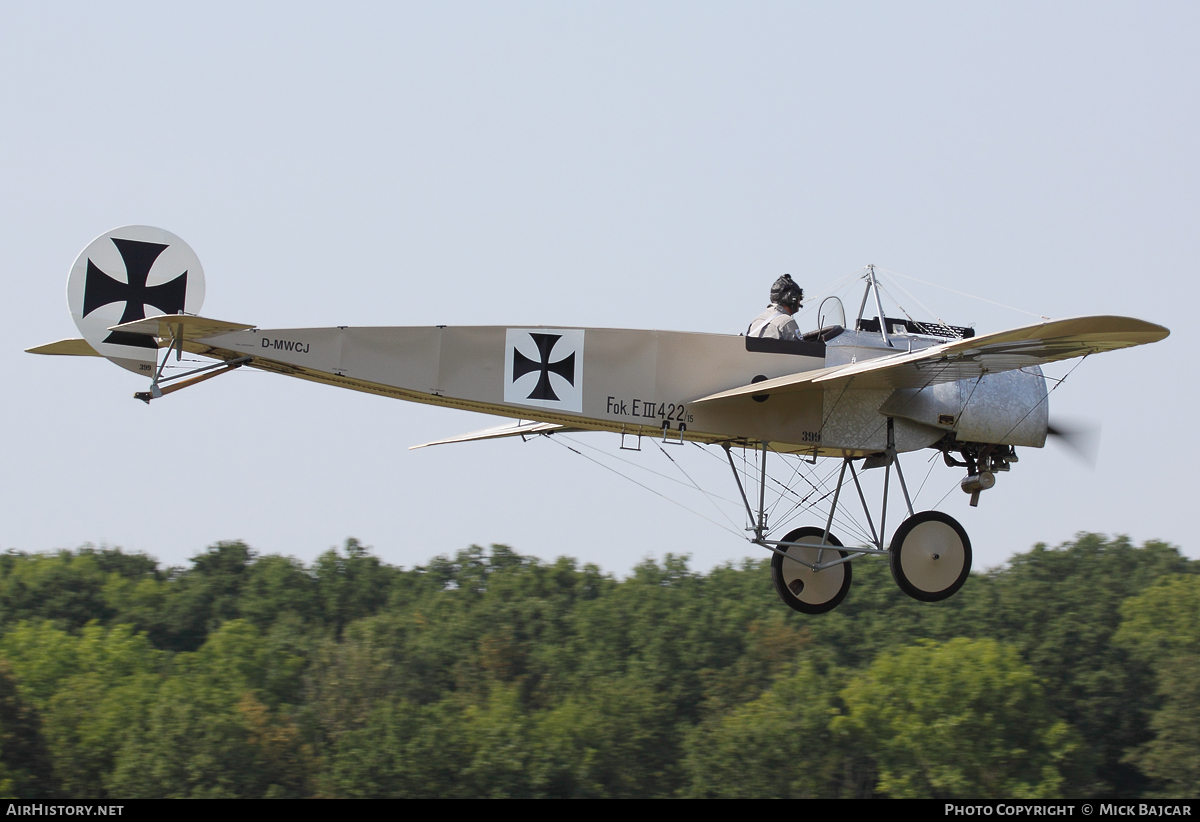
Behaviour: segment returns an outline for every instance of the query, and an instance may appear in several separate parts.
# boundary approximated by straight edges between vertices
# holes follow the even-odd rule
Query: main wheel
[[[787,547],[788,559],[777,553],[773,554],[771,570],[773,582],[778,594],[789,607],[806,614],[820,614],[831,610],[843,601],[848,592],[852,577],[850,563],[844,562],[816,572],[800,562],[815,564],[820,553],[824,529],[815,527],[803,527],[788,533],[782,542],[806,543]],[[832,559],[831,553],[835,550],[840,557],[848,556],[846,551],[838,550],[842,544],[831,533],[821,561],[827,562]],[[829,543],[839,548],[828,548]],[[792,561],[792,556],[801,561]]]
[[[902,522],[892,539],[890,550],[890,564],[895,583],[909,596],[924,602],[940,601],[950,597],[960,589],[968,577],[972,563],[971,543],[965,529],[953,518],[939,511],[926,511],[918,513]]]

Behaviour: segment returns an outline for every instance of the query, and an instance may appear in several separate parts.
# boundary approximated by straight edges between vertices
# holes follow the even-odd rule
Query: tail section
[[[171,232],[148,226],[126,226],[109,231],[92,241],[81,253],[71,268],[67,289],[68,305],[72,316],[88,347],[123,368],[149,376],[154,376],[158,346],[153,336],[113,328],[159,315],[198,314],[203,302],[205,288],[203,271],[197,256],[185,242]],[[76,350],[43,350],[60,344],[30,349],[33,353],[86,353],[82,346],[76,345]]]
[[[85,339],[66,339],[26,349],[27,353],[50,355],[75,356],[101,356]]]

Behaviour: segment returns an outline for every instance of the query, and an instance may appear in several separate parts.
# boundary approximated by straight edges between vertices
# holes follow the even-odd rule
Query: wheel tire
[[[924,511],[906,519],[896,531],[889,550],[891,571],[897,586],[909,596],[923,602],[941,601],[955,594],[967,580],[972,566],[972,552],[970,540],[964,528],[952,516],[936,511]]]
[[[851,564],[847,562],[816,572],[797,562],[789,560],[777,553],[773,553],[771,569],[772,581],[781,599],[790,607],[799,612],[811,615],[829,612],[845,599],[851,584],[852,576]],[[825,529],[814,527],[803,527],[788,533],[782,542],[795,542],[814,543],[814,547],[789,545],[786,550],[790,556],[800,556],[805,562],[815,563]],[[831,533],[827,542],[841,549],[841,543]],[[849,556],[846,551],[838,550],[840,557]],[[825,551],[836,550],[826,546]]]

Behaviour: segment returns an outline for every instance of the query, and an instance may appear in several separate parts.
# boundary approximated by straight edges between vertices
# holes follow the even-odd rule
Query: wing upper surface
[[[740,387],[704,397],[696,402],[708,402],[742,396],[807,390],[841,386],[853,380],[856,388],[918,388],[935,384],[976,378],[984,374],[1005,371],[1159,341],[1170,334],[1165,327],[1133,318],[1110,316],[1092,316],[1052,321],[968,339],[959,340],[909,353],[903,353],[778,378]]]
[[[814,382],[824,376],[833,376],[848,366],[844,365],[806,371],[762,381],[713,394],[701,398],[694,402],[707,402],[743,396],[809,390],[822,388]]]
[[[252,329],[254,325],[230,322],[193,315],[160,315],[111,327],[107,330],[149,335],[162,339],[171,339],[180,333],[185,340],[202,339]]]

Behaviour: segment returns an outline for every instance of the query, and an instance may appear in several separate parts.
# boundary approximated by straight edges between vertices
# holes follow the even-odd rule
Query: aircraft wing
[[[738,387],[703,397],[693,402],[704,403],[750,395],[761,395],[773,393],[784,393],[824,388],[815,381],[824,376],[832,376],[848,367],[843,365],[797,373]]]
[[[528,435],[543,433],[576,431],[580,429],[572,429],[558,424],[532,421],[534,422],[522,422],[516,425],[508,424],[465,434],[455,437],[411,446],[409,450],[417,449],[435,445]]]
[[[98,352],[84,339],[76,338],[74,339],[66,339],[26,349],[27,353],[50,355],[81,356],[103,356]]]
[[[111,327],[107,330],[143,334],[162,339],[170,340],[181,334],[183,340],[200,339],[252,329],[254,325],[230,322],[192,315],[177,314],[179,315],[160,315]]]
[[[1052,321],[968,339],[959,340],[909,353],[903,353],[776,378],[709,395],[696,401],[703,403],[743,396],[842,387],[852,380],[855,388],[920,388],[935,384],[976,378],[984,374],[1000,372],[1159,341],[1169,335],[1169,329],[1139,319],[1111,316],[1092,316]]]

